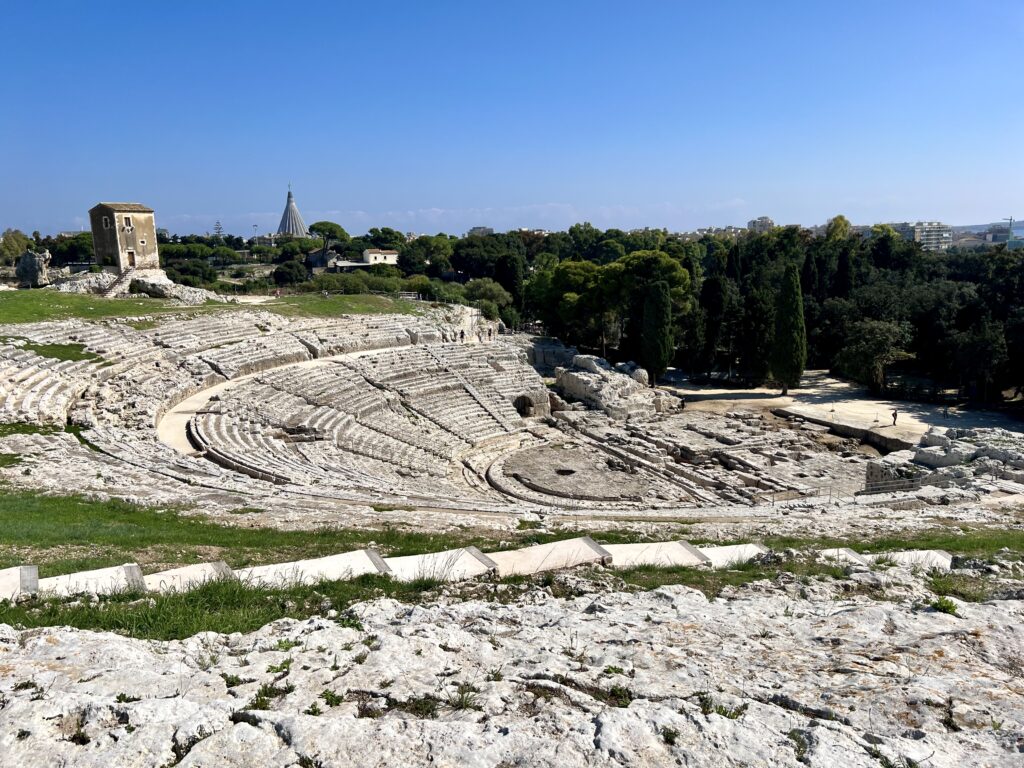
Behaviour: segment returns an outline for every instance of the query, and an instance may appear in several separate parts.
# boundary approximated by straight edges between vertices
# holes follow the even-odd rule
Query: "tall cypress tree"
[[[655,384],[657,377],[664,373],[673,355],[672,305],[668,284],[663,281],[656,281],[647,286],[643,306],[641,354],[641,363],[647,370],[651,379],[651,386]]]
[[[844,246],[839,254],[833,289],[834,295],[840,298],[844,298],[848,297],[853,287],[853,280],[851,256],[849,247]]]
[[[800,277],[797,267],[792,262],[787,265],[776,301],[775,332],[771,362],[772,374],[782,384],[782,395],[788,394],[789,387],[797,387],[807,361],[807,345]]]

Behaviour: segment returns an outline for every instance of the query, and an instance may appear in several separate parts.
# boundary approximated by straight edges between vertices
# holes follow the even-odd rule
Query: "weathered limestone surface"
[[[628,365],[612,368],[604,359],[591,355],[576,355],[572,360],[572,366],[555,368],[556,386],[564,396],[601,410],[616,419],[623,420],[633,417],[649,416],[670,410],[678,405],[678,399],[665,393],[652,390],[647,385],[647,373],[641,368]]]
[[[509,604],[473,600],[407,605],[385,599],[353,606],[363,631],[323,618],[279,621],[249,635],[203,634],[183,641],[155,642],[60,628],[21,632],[0,625],[0,697],[0,763],[27,768],[70,764],[86,768],[197,766],[465,766],[481,768],[516,765],[549,767],[686,765],[704,768],[760,765],[864,768],[915,763],[933,768],[1018,766],[1024,749],[1024,699],[1019,696],[1022,602],[956,603],[958,617],[912,607],[924,592],[923,581],[906,568],[885,571],[895,601],[849,596],[835,583],[789,579],[751,584],[710,602],[700,593],[678,585],[643,593],[592,592],[558,600],[543,591],[526,591]],[[247,708],[262,685],[277,689],[264,709]]]
[[[28,288],[41,288],[50,284],[48,268],[51,258],[49,251],[45,250],[40,253],[29,251],[24,252],[19,258],[16,265],[16,276],[21,286]]]

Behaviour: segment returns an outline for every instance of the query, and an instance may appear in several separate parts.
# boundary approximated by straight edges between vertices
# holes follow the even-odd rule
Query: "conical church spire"
[[[291,184],[289,184],[286,206],[284,210],[277,234],[282,235],[291,235],[297,237],[308,237],[309,233],[307,228],[295,203],[293,194],[291,190]]]

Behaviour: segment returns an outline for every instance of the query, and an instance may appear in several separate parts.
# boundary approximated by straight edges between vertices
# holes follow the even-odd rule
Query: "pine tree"
[[[658,376],[664,373],[673,355],[672,305],[668,284],[663,281],[656,281],[647,287],[643,305],[641,356],[641,363],[647,369],[653,387]]]
[[[771,364],[773,376],[782,384],[782,395],[788,394],[788,388],[798,386],[807,358],[807,343],[799,272],[794,263],[787,265],[776,301],[775,332]]]

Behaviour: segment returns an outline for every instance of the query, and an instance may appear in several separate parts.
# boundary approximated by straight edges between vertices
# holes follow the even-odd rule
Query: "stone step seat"
[[[81,594],[109,595],[126,592],[145,591],[146,587],[140,567],[134,563],[128,563],[123,565],[41,579],[38,582],[38,592],[43,595],[65,597]]]
[[[33,565],[23,565],[8,568],[0,569],[0,601],[10,600],[15,601],[20,597],[38,592],[38,568]]]
[[[267,368],[309,360],[311,355],[306,347],[289,335],[268,335],[237,342],[205,351],[199,356],[214,368],[230,379]]]
[[[145,587],[148,591],[164,594],[189,591],[210,582],[236,578],[230,567],[222,561],[183,566],[143,576]]]
[[[723,569],[742,564],[769,551],[761,544],[751,543],[747,544],[716,546],[702,546],[698,548],[700,553],[709,559],[711,567],[717,569]]]
[[[495,563],[499,577],[519,575],[531,575],[537,573],[574,567],[585,564],[595,564],[612,565],[612,555],[604,548],[588,537],[579,537],[513,550],[505,550],[486,553],[487,557]]]
[[[607,544],[602,546],[612,557],[612,567],[620,569],[642,566],[669,567],[686,567],[710,565],[711,561],[709,557],[685,541],[673,541],[669,542],[613,544]]]
[[[362,549],[354,551],[320,558],[235,569],[235,576],[244,583],[260,586],[282,587],[306,584],[314,584],[324,581],[348,580],[366,574],[386,575],[390,570],[375,550]]]
[[[849,548],[831,548],[818,551],[818,558],[826,562],[833,562],[843,564],[865,566],[870,566],[872,562],[869,558],[862,555]]]
[[[360,422],[363,426],[373,429],[394,439],[411,445],[445,460],[450,459],[464,443],[451,433],[440,429],[429,420],[421,419],[414,421],[410,418],[399,416],[389,409],[384,409],[366,418],[360,418]]]
[[[426,554],[383,558],[392,578],[401,581],[411,581],[424,580],[444,582],[461,581],[496,574],[498,570],[498,564],[474,547],[462,548]]]
[[[917,567],[930,570],[935,569],[947,571],[952,568],[953,555],[942,550],[910,550],[903,551],[868,554],[861,555],[872,564],[881,564],[890,563],[898,566]]]
[[[383,558],[374,550],[363,549],[317,558],[232,569],[222,562],[187,565],[144,576],[135,563],[38,580],[37,568],[30,565],[0,570],[0,599],[14,599],[37,592],[45,596],[70,597],[81,594],[105,595],[128,591],[167,593],[189,591],[212,580],[235,578],[257,587],[279,587],[351,579],[366,574],[386,575],[399,581],[431,580],[449,582],[494,575],[501,577],[528,575],[586,565],[601,565],[618,569],[641,567],[731,567],[768,551],[757,543],[696,548],[684,541],[671,541],[629,544],[599,545],[586,536],[537,545],[485,553],[471,547],[414,555]],[[843,548],[818,552],[825,561],[838,558],[859,566],[884,558],[901,566],[948,569],[952,556],[940,549],[859,555]],[[318,502],[310,499],[303,504],[316,506]]]

